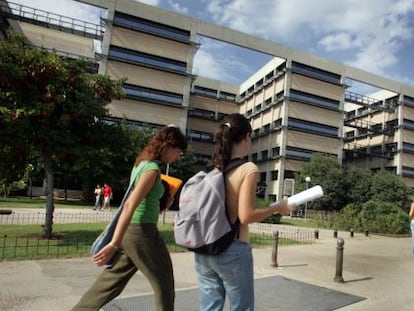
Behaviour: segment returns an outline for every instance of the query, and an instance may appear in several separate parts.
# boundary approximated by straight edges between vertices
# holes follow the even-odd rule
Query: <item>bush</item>
[[[318,221],[318,225],[325,228],[348,231],[352,229],[356,231],[362,232],[367,229],[371,232],[375,233],[390,234],[406,234],[410,232],[409,223],[409,218],[406,212],[396,205],[388,202],[382,202],[371,200],[362,204],[361,209],[352,204],[349,204],[339,212],[332,215],[325,219]]]

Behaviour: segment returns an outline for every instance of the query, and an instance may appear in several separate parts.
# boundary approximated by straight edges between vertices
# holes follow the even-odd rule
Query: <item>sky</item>
[[[361,69],[414,87],[414,4],[414,0],[344,0],[338,1],[324,0],[158,0],[138,1],[240,31],[285,45],[289,47]],[[237,84],[241,83],[270,60],[270,56],[226,44],[200,36],[197,40],[201,45],[194,60],[194,74]],[[89,8],[79,2],[70,0],[8,0],[12,2],[84,20],[99,22],[99,16],[106,14],[95,8]]]

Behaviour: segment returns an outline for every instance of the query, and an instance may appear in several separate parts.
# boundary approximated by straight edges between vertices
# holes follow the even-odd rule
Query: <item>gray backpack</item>
[[[181,190],[179,200],[179,210],[175,217],[174,224],[174,235],[176,244],[183,246],[193,252],[214,255],[218,254],[225,250],[234,240],[239,230],[240,223],[238,217],[234,225],[230,222],[226,206],[226,194],[224,174],[247,161],[243,159],[233,159],[222,172],[216,168],[208,172],[200,171],[186,182]]]

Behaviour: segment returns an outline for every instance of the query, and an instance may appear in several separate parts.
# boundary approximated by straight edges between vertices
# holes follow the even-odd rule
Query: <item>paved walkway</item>
[[[413,290],[414,282],[414,257],[410,248],[410,238],[392,238],[355,234],[352,239],[347,232],[339,232],[337,236],[345,239],[343,270],[344,283],[334,283],[336,264],[337,242],[330,230],[320,230],[318,239],[313,245],[283,246],[278,249],[278,268],[271,267],[271,249],[254,249],[255,278],[257,283],[263,278],[277,276],[336,291],[365,298],[361,301],[348,305],[336,310],[351,311],[364,311],[368,310],[385,311],[393,310],[406,311],[413,310],[414,300]],[[101,268],[97,268],[86,258],[71,259],[5,262],[0,262],[0,311],[65,311],[70,309],[99,274]],[[197,282],[194,270],[193,253],[172,253],[177,292],[197,288]],[[130,282],[119,298],[125,298],[151,294],[151,289],[145,278],[139,272]],[[256,294],[256,310],[287,310],[280,303],[272,308],[261,308],[261,298],[270,293],[260,292]],[[301,310],[319,310],[314,298],[309,304],[305,301]],[[299,294],[286,296],[286,299],[300,299],[306,296]],[[272,287],[264,290],[272,291]],[[273,292],[276,297],[279,292]]]

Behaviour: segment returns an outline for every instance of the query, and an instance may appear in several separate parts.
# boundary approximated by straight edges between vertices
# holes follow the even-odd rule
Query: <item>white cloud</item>
[[[168,3],[174,10],[175,11],[181,14],[188,14],[189,11],[188,8],[175,1],[169,0]]]
[[[239,48],[210,39],[200,37],[201,45],[195,56],[193,73],[197,75],[201,75],[209,78],[228,82],[238,84],[242,78],[246,78],[258,68],[251,68],[244,58],[239,56],[240,54],[234,52],[234,49],[241,49]]]
[[[155,6],[159,6],[160,4],[160,0],[135,0],[135,1],[144,3],[150,5]]]
[[[322,0],[288,0],[265,0],[261,1],[239,0],[212,0],[207,3],[207,8],[215,22],[228,27],[272,40],[329,58],[346,57],[337,61],[345,62],[362,69],[380,74],[384,74],[399,63],[398,56],[400,51],[413,39],[414,27],[412,20],[414,12],[414,0],[344,0],[340,1]]]

